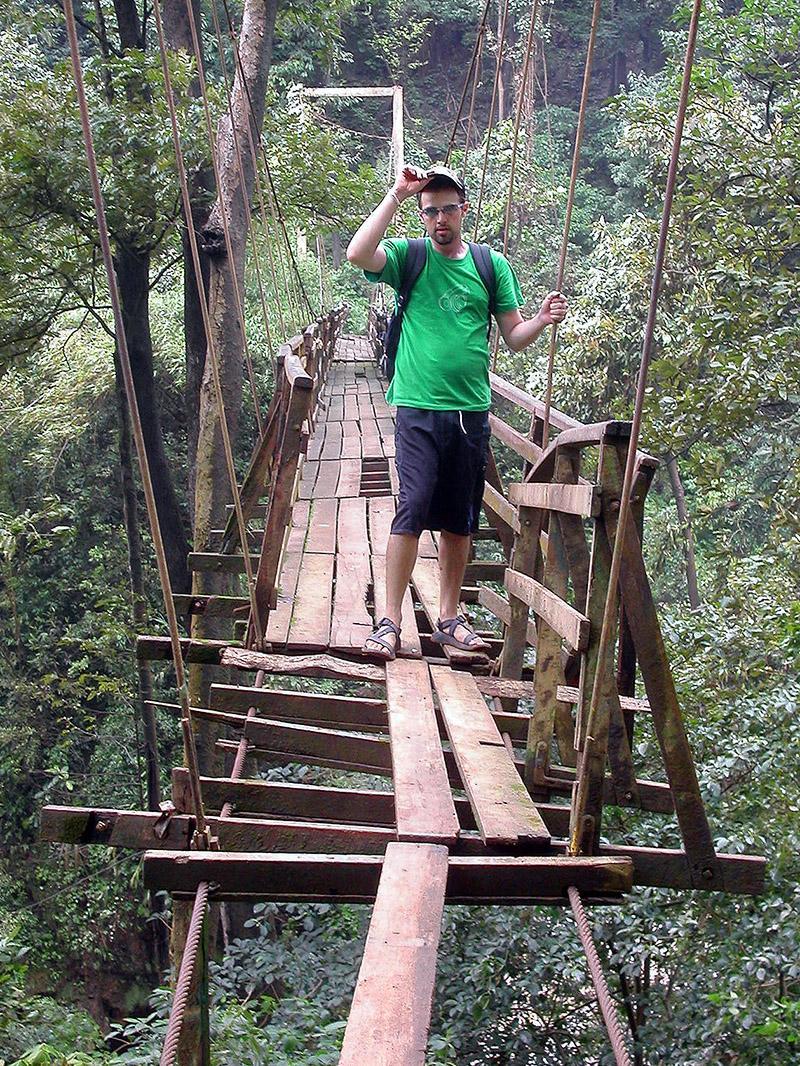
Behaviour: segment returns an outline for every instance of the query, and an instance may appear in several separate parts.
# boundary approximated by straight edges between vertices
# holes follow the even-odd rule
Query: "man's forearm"
[[[385,261],[376,262],[376,255],[381,240],[398,206],[398,202],[390,190],[357,230],[347,247],[347,259],[354,265],[365,270],[381,270]]]
[[[513,351],[518,352],[533,343],[548,324],[543,318],[540,312],[535,317],[517,323],[509,332],[505,338],[507,346]]]

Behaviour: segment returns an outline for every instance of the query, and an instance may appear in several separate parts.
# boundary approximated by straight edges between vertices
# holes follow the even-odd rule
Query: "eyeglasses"
[[[446,217],[450,217],[460,210],[464,207],[464,202],[456,204],[448,204],[439,208],[431,206],[420,208],[420,213],[428,219],[432,220],[437,218],[440,213]]]

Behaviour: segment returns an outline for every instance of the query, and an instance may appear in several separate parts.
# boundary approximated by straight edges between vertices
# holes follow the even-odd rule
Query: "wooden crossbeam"
[[[386,702],[375,698],[342,696],[332,694],[292,691],[231,685],[213,684],[210,689],[209,700],[211,707],[223,711],[245,714],[252,706],[267,713],[267,717],[277,718],[286,717],[297,721],[348,724],[353,727],[387,728]]]
[[[431,674],[444,721],[461,777],[470,800],[482,838],[488,845],[542,849],[549,845],[550,835],[525,788],[473,678],[466,672],[454,672],[446,667],[431,667]]]
[[[144,887],[184,895],[194,894],[200,881],[213,882],[212,898],[365,903],[375,899],[383,863],[383,856],[264,854],[210,852],[148,851],[144,857]],[[566,888],[573,884],[586,896],[612,902],[632,888],[633,864],[629,858],[545,856],[495,856],[483,858],[457,856],[448,861],[446,901],[452,903],[534,904],[539,903],[566,904]]]
[[[523,573],[510,569],[505,572],[504,584],[507,590],[525,603],[573,648],[578,651],[584,651],[588,644],[589,632],[589,620],[554,593],[539,582]]]
[[[434,990],[437,955],[448,873],[447,848],[428,844],[393,843],[387,847],[373,912],[338,1066],[424,1066]]]
[[[511,484],[508,489],[509,498],[512,504],[545,509],[586,518],[598,516],[600,509],[600,499],[595,486],[590,484],[530,483],[532,484]]]

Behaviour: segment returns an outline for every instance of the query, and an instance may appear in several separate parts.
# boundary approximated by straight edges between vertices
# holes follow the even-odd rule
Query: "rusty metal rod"
[[[588,919],[578,889],[574,886],[568,886],[568,895],[597,996],[602,1015],[608,1031],[617,1066],[632,1066],[628,1050],[624,1040],[616,1009],[605,978],[591,933]]]

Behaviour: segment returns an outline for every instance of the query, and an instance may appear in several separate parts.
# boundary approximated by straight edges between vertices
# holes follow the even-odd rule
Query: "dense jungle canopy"
[[[596,911],[594,933],[641,1065],[789,1066],[800,1055],[800,273],[800,12],[796,0],[707,0],[702,14],[644,422],[644,447],[663,461],[647,503],[645,549],[709,816],[719,848],[767,855],[767,887],[759,900],[638,889],[626,907]],[[170,695],[170,671],[155,665],[149,682],[136,673],[133,634],[162,621],[157,578],[119,411],[112,321],[97,241],[60,5],[44,0],[11,0],[0,14],[0,1037],[0,1065],[157,1063],[168,1005],[165,902],[142,891],[138,854],[38,843],[40,807],[55,802],[146,808],[182,758],[177,720],[157,716],[159,772],[148,759],[140,686]],[[391,105],[387,100],[310,102],[300,86],[404,85],[407,159],[424,166],[444,158],[483,6],[478,0],[281,0],[274,11],[263,138],[284,219],[312,304],[350,303],[350,330],[364,329],[368,290],[339,250],[388,185]],[[553,402],[580,419],[630,418],[687,27],[687,5],[676,0],[608,0],[602,8],[565,286],[572,310],[559,335]],[[186,550],[197,538],[193,475],[199,440],[197,337],[190,336],[191,298],[185,301],[182,215],[151,7],[128,0],[81,0],[76,9],[110,231],[136,337],[151,454],[176,588],[186,587]],[[446,911],[428,1062],[451,1066],[611,1062],[570,918],[550,909],[455,908]],[[221,943],[213,971],[214,1062],[335,1065],[368,920],[367,907],[262,905]],[[542,0],[522,123],[508,253],[531,308],[554,283],[591,8],[589,0]],[[501,245],[512,136],[531,6],[511,0],[498,117],[487,155],[480,239]],[[209,149],[192,63],[178,51],[172,59],[184,149],[201,226],[213,202]],[[299,314],[267,277],[269,340],[252,271],[247,268],[247,325],[262,401],[272,393],[272,347]],[[492,1],[467,165],[468,188],[480,183],[501,13]],[[499,372],[535,393],[545,389],[546,342],[520,354],[499,352]],[[215,118],[225,110],[225,87],[205,3],[207,77]],[[236,458],[243,469],[253,441],[254,406],[243,394]],[[679,470],[688,516],[680,518],[668,469]],[[652,844],[677,845],[654,820]],[[642,740],[639,755],[657,764],[657,744]],[[416,233],[410,210],[396,224]]]

